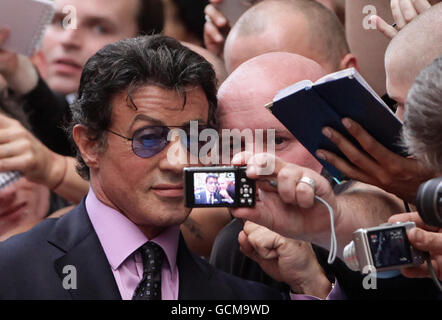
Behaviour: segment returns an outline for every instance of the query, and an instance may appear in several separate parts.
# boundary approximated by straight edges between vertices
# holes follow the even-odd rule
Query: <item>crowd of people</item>
[[[416,198],[420,184],[442,175],[442,4],[435,0],[371,0],[376,13],[365,17],[364,0],[252,0],[237,21],[231,24],[219,5],[225,0],[196,1],[192,0],[54,0],[56,14],[44,34],[41,47],[31,58],[1,48],[13,31],[0,24],[0,174],[11,174],[14,179],[0,186],[0,299],[118,299],[131,300],[222,299],[293,300],[318,299],[442,299],[442,294],[432,279],[428,263],[432,264],[435,275],[442,282],[442,228],[425,224],[416,209]],[[327,74],[350,68],[355,68],[402,122],[401,144],[409,156],[396,155],[374,139],[359,123],[347,117],[341,120],[352,141],[330,126],[321,131],[347,158],[321,148],[313,155],[265,107],[279,91],[301,80],[315,81]],[[231,165],[247,167],[247,178],[256,180],[256,207],[235,208],[235,180],[219,174],[205,174],[193,191],[196,204],[216,205],[212,207],[187,208],[183,172],[193,154],[192,143],[168,137],[173,129],[187,129],[194,120],[201,124],[196,133],[209,129],[219,132],[274,132],[274,153],[253,152],[256,141],[245,140],[231,157]],[[429,262],[388,274],[378,274],[376,290],[365,288],[366,274],[350,270],[345,263],[343,251],[357,229],[410,220],[417,226],[406,233],[411,246],[429,253]],[[62,24],[68,4],[76,8],[77,28],[67,28]],[[317,159],[326,160],[346,176],[345,181],[337,181]],[[328,258],[333,228],[337,242],[337,258],[331,263]],[[333,225],[325,205],[314,199],[321,198],[334,212]],[[263,165],[274,163],[272,174],[262,174]],[[78,275],[67,282],[67,266]],[[171,150],[185,150],[173,155],[180,161],[170,161]]]

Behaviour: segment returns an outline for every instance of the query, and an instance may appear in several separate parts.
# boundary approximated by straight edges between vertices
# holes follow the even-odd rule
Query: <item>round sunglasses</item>
[[[181,129],[186,133],[184,138],[180,133],[180,142],[190,153],[191,149],[191,145],[196,144],[198,146],[197,151],[199,151],[205,142],[199,141],[199,133],[210,126],[204,125],[198,125],[198,135],[196,136],[190,134],[190,124],[183,126],[145,126],[135,131],[132,138],[126,137],[116,132],[109,129],[107,131],[120,137],[132,142],[132,149],[135,155],[142,158],[149,158],[159,153],[171,142],[168,140],[169,132],[175,129]]]

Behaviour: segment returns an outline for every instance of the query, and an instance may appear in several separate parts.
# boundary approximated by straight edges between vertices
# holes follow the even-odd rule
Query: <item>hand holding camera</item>
[[[399,222],[392,224],[388,223],[375,227],[356,230],[353,234],[353,240],[344,249],[344,259],[348,267],[354,271],[368,272],[367,267],[375,267],[377,272],[392,270],[400,268],[419,265],[424,262],[424,253],[414,248],[410,243],[407,236],[407,231],[416,227],[414,222]]]
[[[422,184],[419,190],[416,202],[419,212],[413,212],[395,215],[389,219],[389,223],[377,227],[365,229],[359,229],[353,233],[353,241],[344,248],[344,258],[348,267],[355,271],[364,271],[364,267],[369,266],[375,267],[377,272],[396,269],[401,269],[404,275],[410,277],[426,277],[431,275],[437,286],[442,290],[441,286],[437,279],[442,280],[442,229],[437,228],[442,226],[442,176],[428,181]],[[425,260],[432,265],[431,269],[428,264],[422,264]],[[437,227],[426,225],[430,224]]]
[[[413,221],[416,225],[416,227],[408,231],[407,235],[411,245],[415,248],[429,253],[431,261],[436,277],[440,280],[442,280],[442,229],[426,225],[420,216],[420,213],[416,212],[399,214],[392,216],[389,220],[389,222],[394,223],[404,221]],[[426,263],[418,266],[404,268],[401,271],[404,276],[416,278],[427,277],[432,274],[431,273]]]
[[[336,221],[339,220],[335,197],[328,181],[316,172],[312,170],[289,163],[268,153],[252,154],[248,152],[240,152],[232,160],[232,165],[247,165],[246,171],[248,178],[256,180],[258,199],[254,208],[236,208],[231,211],[235,217],[251,221],[264,226],[284,236],[314,242],[325,247],[330,247],[330,226],[327,208],[321,203],[315,200],[315,195],[320,197],[329,203],[336,213]],[[306,183],[308,177],[312,182]]]

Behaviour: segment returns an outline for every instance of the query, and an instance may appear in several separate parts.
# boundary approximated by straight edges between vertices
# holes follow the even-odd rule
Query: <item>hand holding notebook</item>
[[[388,149],[398,154],[404,155],[399,139],[402,124],[374,91],[370,87],[355,69],[351,68],[325,76],[314,83],[310,81],[302,81],[282,90],[275,96],[272,105],[269,109],[292,133],[324,166],[332,175],[339,179],[343,178],[342,173],[329,163],[317,157],[315,152],[319,149],[329,150],[343,159],[348,159],[335,144],[322,134],[322,129],[329,126],[338,132],[360,150],[364,150],[355,139],[350,135],[341,122],[343,118],[350,118],[361,124],[371,136]]]
[[[8,28],[10,31],[10,35],[0,49],[9,51],[28,56],[32,55],[39,45],[41,41],[46,26],[50,23],[55,12],[53,1],[47,0],[0,0],[0,28]]]

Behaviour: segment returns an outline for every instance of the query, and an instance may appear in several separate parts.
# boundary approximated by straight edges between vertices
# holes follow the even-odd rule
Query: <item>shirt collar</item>
[[[118,269],[122,263],[140,247],[149,240],[136,225],[121,213],[98,200],[91,187],[85,201],[86,209],[94,229],[105,252],[107,258],[113,270]],[[180,231],[179,226],[172,226],[167,228],[159,235],[151,240],[162,247],[166,255],[170,268],[175,268]]]

